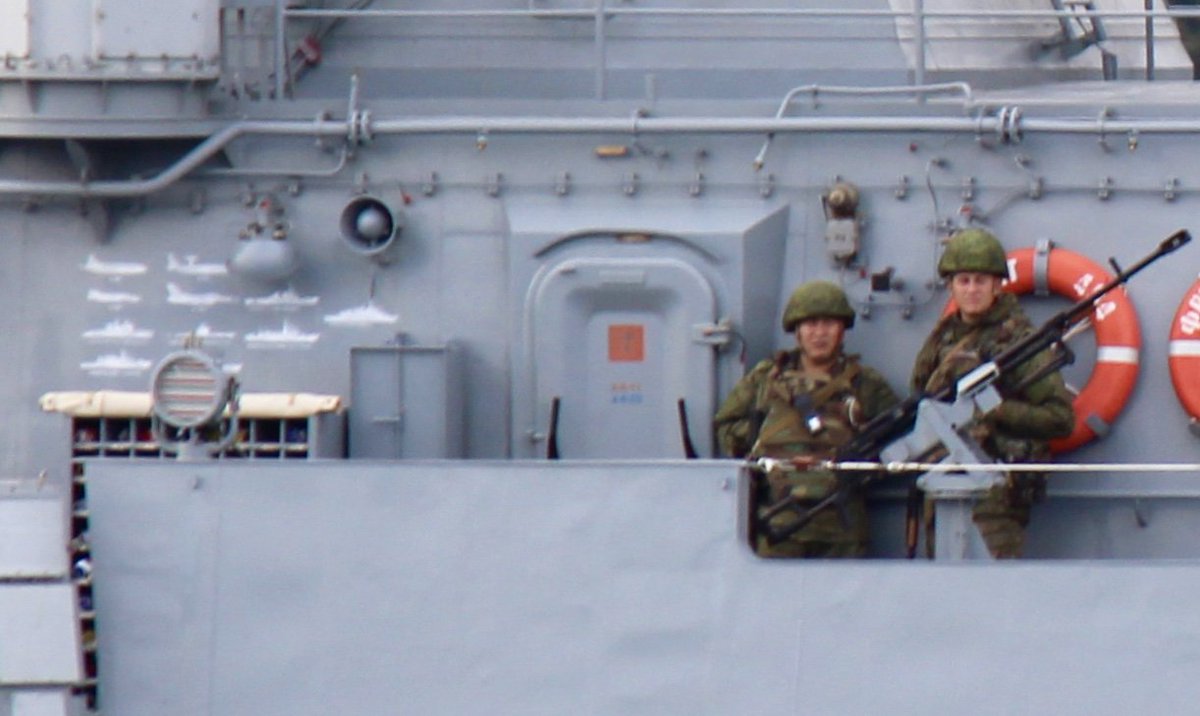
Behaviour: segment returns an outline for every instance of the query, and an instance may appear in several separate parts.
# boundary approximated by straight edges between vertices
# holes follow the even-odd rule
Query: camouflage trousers
[[[1023,491],[1014,490],[1011,485],[995,485],[974,505],[972,519],[992,557],[996,559],[1015,559],[1021,557],[1024,549],[1026,528],[1029,523],[1032,501]],[[924,506],[924,520],[927,556],[933,559],[936,534],[935,502],[926,499]]]
[[[864,501],[860,495],[850,499],[847,504],[848,525],[844,524],[838,510],[832,507],[822,510],[804,528],[772,546],[762,534],[756,536],[755,552],[760,556],[774,558],[861,558],[867,554],[867,516]],[[773,529],[782,529],[798,520],[798,513],[787,513],[775,516],[769,523]],[[816,503],[812,501],[800,504],[800,509]]]

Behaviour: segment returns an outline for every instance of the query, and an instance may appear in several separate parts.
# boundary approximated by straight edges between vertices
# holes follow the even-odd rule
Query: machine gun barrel
[[[1126,283],[1136,274],[1157,260],[1190,242],[1192,237],[1186,229],[1180,229],[1169,236],[1152,252],[1127,269],[1117,271],[1113,278],[1082,299],[1051,317],[1032,333],[1004,350],[976,372],[980,377],[969,386],[972,391],[981,390],[1049,348],[1062,342],[1064,333],[1094,311],[1098,302],[1107,294]],[[884,447],[912,432],[919,406],[923,400],[951,401],[958,397],[959,384],[951,384],[931,394],[918,393],[908,397],[889,410],[870,420],[856,436],[836,451],[831,463],[874,459]],[[837,472],[837,482],[832,491],[814,504],[806,504],[797,498],[789,496],[762,510],[757,517],[757,527],[771,545],[777,543],[806,527],[818,513],[830,507],[839,507],[844,513],[844,504],[852,491],[863,487],[878,478],[877,474],[869,473],[852,476],[844,472]],[[797,513],[797,519],[782,528],[776,528],[768,524],[772,518],[790,510]]]
[[[1132,277],[1160,258],[1178,249],[1190,241],[1192,237],[1186,229],[1180,229],[1160,243],[1156,250],[1144,257],[1129,269],[1119,270],[1113,278],[1079,301],[1056,314],[1046,321],[1032,334],[1001,352],[992,360],[1001,374],[1026,362],[1050,346],[1061,341],[1064,334],[1073,326],[1095,310],[1096,305],[1106,294],[1128,282]]]

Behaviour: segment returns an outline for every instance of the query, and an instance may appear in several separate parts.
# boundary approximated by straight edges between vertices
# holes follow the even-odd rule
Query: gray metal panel
[[[0,579],[65,578],[68,571],[66,521],[66,508],[63,498],[57,494],[43,495],[7,496],[0,500]]]
[[[759,560],[739,538],[738,466],[732,462],[648,463],[465,463],[238,465],[123,464],[109,461],[88,465],[101,666],[106,710],[124,715],[193,714],[474,713],[485,703],[488,713],[972,713],[1000,709],[1012,713],[1188,712],[1194,702],[1194,645],[1200,637],[1200,616],[1180,596],[1200,589],[1200,562],[1030,562],[956,566],[888,561],[831,563]]]
[[[356,347],[351,349],[351,406],[349,410],[349,457],[354,458],[451,458],[465,456],[459,349],[453,344],[439,347],[402,346],[378,347]]]
[[[81,676],[79,625],[76,606],[77,594],[73,584],[0,584],[0,686],[71,684],[78,682]]]
[[[338,458],[345,457],[345,447],[346,425],[344,413],[321,413],[308,418],[309,457],[324,458]]]
[[[352,348],[350,356],[351,364],[350,371],[351,379],[350,406],[348,412],[348,453],[351,458],[376,458],[395,459],[401,456],[402,406],[402,367],[395,347],[375,348]]]
[[[167,3],[147,3],[136,0],[93,0],[93,52],[96,59],[175,58],[201,58],[207,60],[219,56],[220,42],[218,21],[221,5],[221,0],[173,0]]]
[[[17,58],[23,58],[28,55],[30,43],[30,29],[28,15],[30,0],[19,0],[5,3],[0,8],[0,53]]]
[[[82,705],[70,698],[69,692],[66,688],[50,689],[40,688],[9,691],[0,688],[0,716],[66,716],[84,713]]]

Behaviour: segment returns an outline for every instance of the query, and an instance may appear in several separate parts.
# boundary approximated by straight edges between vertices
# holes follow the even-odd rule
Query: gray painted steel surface
[[[81,678],[76,590],[71,583],[27,584],[17,585],[0,583],[0,676],[0,690],[19,688],[49,689],[56,686],[61,688],[78,683]]]
[[[378,347],[357,347],[351,350],[351,402],[359,407],[350,416],[349,432],[353,439],[347,447],[347,456],[351,458],[390,459],[462,458],[465,454],[464,417],[461,377],[461,363],[457,346],[433,347],[382,346]]]
[[[396,713],[942,713],[966,711],[1109,713],[1131,710],[1173,714],[1191,709],[1200,621],[1186,598],[1200,583],[1194,543],[1184,561],[1042,561],[954,566],[896,561],[838,563],[756,559],[740,537],[738,466],[731,462],[591,463],[324,463],[254,467],[231,463],[179,466],[104,461],[87,465],[93,511],[108,517],[92,526],[104,707],[119,714],[323,714],[335,710]],[[1054,523],[1060,498],[1053,497],[1034,524]],[[1178,523],[1195,523],[1197,505],[1192,501]]]
[[[1197,215],[1200,89],[1173,20],[1135,0],[1098,0],[1104,33],[1052,12],[1050,2],[676,2],[665,0],[497,0],[346,3],[200,0],[162,4],[96,0],[84,14],[53,0],[23,0],[0,9],[0,332],[1,475],[43,475],[51,489],[87,491],[87,528],[95,543],[99,688],[106,713],[550,712],[651,713],[950,711],[1187,711],[1194,701],[1196,620],[1178,598],[1197,589],[1195,474],[1136,472],[1054,475],[1050,501],[1035,510],[1028,563],[956,567],[877,560],[847,565],[760,562],[745,549],[737,467],[731,463],[628,463],[623,458],[682,456],[672,401],[685,397],[699,453],[712,455],[707,413],[750,365],[793,342],[777,325],[789,290],[809,278],[840,281],[860,316],[847,344],[903,392],[915,351],[946,302],[934,269],[944,234],[960,225],[985,224],[1012,250],[1047,239],[1096,261],[1133,261]],[[348,444],[395,456],[451,454],[472,459],[437,464],[327,461],[244,460],[213,465],[94,462],[76,485],[69,452],[89,434],[37,405],[48,390],[146,390],[152,365],[194,335],[250,392],[321,392],[350,399]],[[1200,463],[1200,443],[1167,374],[1170,319],[1200,267],[1194,244],[1138,277],[1128,289],[1142,337],[1135,388],[1106,436],[1058,459],[1088,463]],[[823,195],[839,180],[858,186],[860,249],[851,262],[832,260]],[[53,545],[62,512],[29,520],[18,500],[1,501],[0,536],[37,538],[39,562],[65,566]],[[354,351],[427,353],[454,344],[459,359],[414,371],[358,366]],[[877,495],[875,556],[896,556],[902,516],[892,485]],[[515,462],[544,454],[550,396],[562,395],[561,448],[604,461],[558,464]],[[11,615],[51,602],[73,609],[65,586],[15,583]],[[644,361],[611,361],[610,324],[644,327]],[[340,454],[340,420],[318,421],[297,454]],[[599,267],[589,293],[544,283],[570,266]],[[1082,386],[1094,366],[1094,337],[1081,334],[1069,381]],[[10,663],[8,646],[41,640],[2,632],[0,677],[37,662]],[[143,443],[131,418],[113,439],[129,455]],[[1064,299],[1028,297],[1022,302],[1037,318]],[[655,289],[651,268],[670,264],[670,291]],[[0,565],[28,569],[5,542]],[[54,644],[77,625],[46,622]],[[0,711],[45,707],[0,698]],[[407,432],[382,429],[401,414]]]
[[[35,490],[33,481],[0,485],[5,494],[0,503],[0,580],[25,580],[65,578],[69,570],[67,556],[64,546],[68,537],[65,521],[66,509],[65,498],[57,492]]]
[[[80,703],[70,698],[70,689],[83,680],[78,590],[68,579],[66,503],[63,496],[40,480],[7,480],[0,484],[0,714],[7,716],[64,716],[77,713]]]

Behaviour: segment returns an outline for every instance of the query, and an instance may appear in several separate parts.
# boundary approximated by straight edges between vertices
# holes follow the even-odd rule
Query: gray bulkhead
[[[165,704],[176,714],[464,713],[631,714],[1044,712],[1187,711],[1194,697],[1195,643],[1200,624],[1186,596],[1196,589],[1195,545],[1178,560],[1028,561],[954,566],[920,561],[799,562],[756,558],[739,534],[744,528],[744,485],[733,462],[490,461],[324,462],[276,464],[249,469],[242,461],[178,466],[108,460],[88,465],[93,510],[123,518],[93,526],[102,704],[125,716],[161,713]],[[1034,529],[1059,516],[1054,498]],[[1137,530],[1128,514],[1124,537]]]
[[[416,346],[460,345],[465,457],[480,458],[537,455],[529,435],[546,431],[546,401],[530,374],[528,307],[534,272],[568,253],[625,259],[656,256],[684,261],[701,273],[713,292],[712,317],[679,319],[684,329],[725,320],[733,332],[713,337],[714,376],[688,417],[706,439],[705,416],[745,367],[791,340],[777,331],[778,309],[791,286],[811,276],[840,279],[865,315],[850,342],[902,389],[910,355],[943,303],[933,271],[938,232],[973,215],[1016,247],[1048,237],[1097,259],[1122,257],[1186,221],[1187,167],[1169,148],[1178,137],[1141,132],[1136,152],[1123,148],[1137,132],[1104,129],[1103,108],[1123,119],[1184,116],[1192,86],[1164,83],[1118,92],[1101,82],[1064,92],[1010,90],[993,98],[952,87],[921,102],[903,96],[801,92],[782,114],[815,122],[813,131],[751,132],[740,118],[770,121],[787,89],[809,82],[902,85],[912,72],[884,3],[838,9],[879,13],[865,18],[782,16],[767,33],[768,18],[613,16],[599,56],[589,19],[572,6],[506,10],[513,16],[435,16],[289,20],[289,33],[322,36],[320,63],[296,65],[287,101],[272,101],[272,6],[228,6],[190,49],[206,61],[153,72],[126,68],[129,79],[111,88],[76,58],[69,74],[58,56],[87,55],[90,35],[67,31],[54,41],[34,33],[3,94],[13,107],[2,127],[11,137],[56,132],[77,142],[10,142],[3,165],[15,176],[1,187],[14,202],[5,217],[8,255],[11,328],[34,338],[9,343],[9,366],[30,379],[5,385],[14,403],[31,406],[47,390],[100,388],[141,390],[151,363],[201,323],[234,338],[207,347],[240,369],[246,389],[350,393],[350,348],[403,341]],[[171,272],[169,258],[221,265],[239,250],[238,234],[258,219],[254,202],[273,197],[299,266],[285,281]],[[853,265],[836,269],[825,251],[821,195],[839,176],[863,189],[862,250]],[[348,249],[339,221],[346,206],[363,194],[380,198],[401,225],[395,245],[380,257]],[[5,460],[24,469],[41,468],[61,447],[58,421],[30,409],[14,416]],[[976,37],[957,66],[954,37],[934,32],[928,79],[980,71]],[[140,345],[98,345],[81,337],[120,318],[155,332]],[[295,350],[253,348],[246,335],[289,327],[318,340]],[[246,302],[287,287],[320,303],[289,310],[252,310]],[[566,341],[555,359],[582,369],[605,366],[606,352]],[[1132,287],[1139,310],[1146,315],[1168,315],[1178,292]],[[1128,412],[1146,400],[1171,405],[1161,370],[1147,370]],[[1022,106],[1027,126],[1021,142],[1006,143],[997,108]],[[394,321],[346,326],[326,319],[371,304]],[[1161,367],[1164,320],[1145,324],[1144,362]],[[122,278],[83,270],[92,255],[102,262],[141,264],[146,272]],[[674,457],[670,412],[657,404],[657,454]],[[1161,284],[1183,288],[1192,270],[1178,261],[1154,269]],[[1004,87],[1021,77],[1010,62],[991,62],[982,78]],[[1160,27],[1158,75],[1184,71]],[[111,353],[134,359],[127,371],[86,370]],[[203,136],[210,138],[183,161],[196,170],[181,180],[173,159]],[[1124,72],[1136,76],[1136,36],[1120,44]],[[581,438],[566,399],[562,430],[566,448]],[[899,290],[871,292],[868,274],[889,272]],[[687,130],[687,120],[708,117],[742,129]],[[600,442],[620,411],[585,421]],[[591,372],[610,399],[615,385],[651,385]],[[555,243],[587,232],[612,233],[614,241]],[[844,117],[873,123],[874,131],[838,131]],[[840,44],[813,38],[834,25],[847,28]],[[1034,115],[1075,129],[1033,131]],[[226,42],[216,58],[204,37],[222,31]],[[1067,77],[1100,69],[1076,56]],[[619,235],[639,232],[662,239],[619,243]],[[211,18],[214,5],[197,1],[193,11]],[[168,105],[155,96],[166,90],[180,98]],[[168,128],[182,139],[152,141]],[[185,296],[171,303],[168,282]],[[1121,436],[1104,447],[1121,454]],[[39,81],[18,82],[37,67]]]
[[[1059,22],[1051,2],[832,2],[828,4],[548,0],[353,4],[194,0],[166,5],[94,0],[91,13],[68,12],[49,0],[27,0],[0,8],[0,332],[0,398],[11,410],[0,428],[0,472],[37,475],[66,492],[72,481],[70,420],[37,407],[48,391],[145,391],[153,364],[194,331],[250,392],[334,394],[347,400],[347,455],[373,461],[193,465],[88,462],[101,684],[122,712],[321,713],[339,689],[351,711],[411,703],[417,713],[461,710],[638,712],[871,711],[898,703],[976,708],[1018,681],[1032,685],[1016,706],[1183,708],[1193,618],[1163,604],[1195,587],[1193,476],[1136,472],[1056,476],[1030,534],[1033,564],[962,568],[877,562],[846,566],[763,563],[745,549],[735,463],[624,463],[624,459],[682,458],[678,399],[702,457],[714,456],[710,413],[745,369],[792,341],[778,326],[790,288],[812,277],[840,281],[861,315],[848,343],[903,393],[914,353],[946,302],[934,269],[943,235],[956,225],[985,224],[1012,250],[1045,239],[1097,261],[1132,262],[1195,216],[1198,187],[1194,71],[1169,17],[1145,18],[1140,1],[1106,1],[1103,39]],[[1087,463],[1200,463],[1200,448],[1167,373],[1170,320],[1200,267],[1194,245],[1138,276],[1128,290],[1141,331],[1137,385],[1108,434],[1059,459]],[[833,259],[822,195],[839,180],[860,188],[859,247],[851,261]],[[879,495],[876,556],[895,556],[901,518],[892,492]],[[522,462],[546,455],[552,398],[559,397],[559,466]],[[1094,338],[1082,334],[1068,381],[1082,385],[1093,367]],[[941,693],[948,662],[983,691]],[[857,687],[863,671],[901,674],[887,691]],[[1148,664],[1142,686],[1117,693],[1114,676]],[[242,253],[287,242],[295,262]],[[1028,297],[1024,304],[1039,317],[1064,300]],[[450,463],[390,462],[438,456]]]

